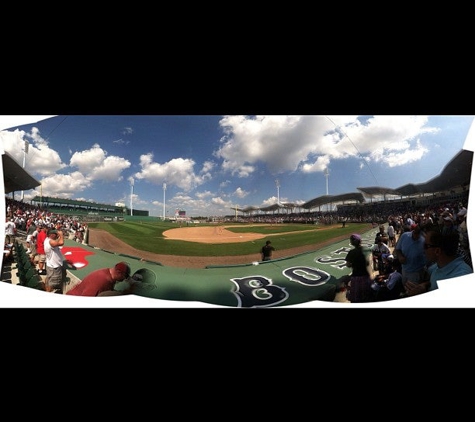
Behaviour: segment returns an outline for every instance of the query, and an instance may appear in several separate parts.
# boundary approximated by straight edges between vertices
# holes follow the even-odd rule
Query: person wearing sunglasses
[[[410,296],[438,289],[438,281],[457,277],[473,273],[473,269],[464,261],[463,257],[458,254],[459,240],[459,236],[457,232],[443,233],[436,229],[428,230],[425,236],[424,250],[428,264],[427,272],[429,279],[419,283],[415,283],[411,281],[407,281],[405,285],[406,295]]]

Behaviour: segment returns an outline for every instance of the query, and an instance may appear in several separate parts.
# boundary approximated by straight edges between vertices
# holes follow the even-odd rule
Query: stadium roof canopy
[[[322,206],[331,203],[338,203],[348,201],[354,201],[362,203],[366,201],[362,193],[345,193],[347,194],[333,195],[324,195],[313,199],[301,205],[302,208],[306,209],[310,209]]]
[[[245,212],[249,212],[259,210],[259,208],[255,206],[250,206],[248,207],[247,207],[241,210],[241,211]]]
[[[302,206],[294,203],[284,203],[280,202],[282,203],[276,203],[272,205],[266,207],[262,207],[250,206],[243,209],[244,208],[235,207],[231,207],[232,210],[247,213],[254,211],[265,211],[263,212],[275,211],[281,209],[291,209]]]
[[[299,205],[292,203],[277,203],[270,206],[264,207],[259,208],[260,210],[265,212],[270,211],[274,211],[280,209],[291,209],[299,206]]]
[[[394,189],[381,187],[358,187],[357,189],[366,194],[370,196],[375,195],[394,195],[401,196],[400,192]]]
[[[6,150],[2,155],[2,159],[4,183],[5,194],[18,191],[24,191],[33,189],[40,185],[41,183],[28,173]]]
[[[471,174],[473,155],[473,151],[461,150],[444,168],[441,173],[437,176],[424,183],[414,184],[407,184],[395,189],[380,187],[359,187],[358,190],[368,195],[388,195],[408,196],[418,194],[428,194],[451,190],[458,187],[466,188],[470,185]]]

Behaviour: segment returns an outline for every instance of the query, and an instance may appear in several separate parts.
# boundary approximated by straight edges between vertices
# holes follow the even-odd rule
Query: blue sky
[[[4,148],[22,164],[24,157],[23,147],[25,139],[30,144],[24,168],[42,183],[42,188],[23,192],[25,202],[37,195],[50,196],[112,204],[123,203],[130,207],[133,182],[133,209],[148,210],[151,216],[163,216],[164,183],[166,183],[165,200],[166,215],[172,217],[177,209],[185,210],[188,216],[207,216],[233,214],[231,207],[268,206],[280,202],[303,203],[326,193],[327,181],[323,172],[328,168],[328,194],[334,195],[358,191],[357,187],[380,186],[395,188],[410,183],[423,183],[438,175],[449,161],[465,146],[465,140],[474,116],[379,115],[375,116],[273,115],[254,116],[236,115],[61,115],[57,116],[18,116],[18,121],[0,127],[0,140]]]

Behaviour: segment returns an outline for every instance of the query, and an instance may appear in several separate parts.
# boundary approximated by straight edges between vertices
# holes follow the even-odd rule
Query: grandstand
[[[444,168],[439,175],[426,182],[417,184],[408,184],[395,189],[386,187],[358,187],[359,192],[354,192],[337,195],[323,195],[299,205],[292,203],[278,203],[265,207],[252,206],[244,208],[232,207],[233,211],[242,213],[242,217],[252,217],[260,214],[285,215],[316,211],[321,211],[321,206],[331,205],[331,209],[358,205],[360,206],[371,205],[374,198],[377,203],[391,201],[399,205],[404,204],[412,206],[423,206],[430,203],[459,202],[467,203],[470,185],[473,156],[473,151],[461,150]],[[366,198],[370,199],[369,204]]]
[[[58,209],[62,214],[64,210],[68,213],[74,212],[75,213],[79,212],[81,213],[98,212],[102,213],[123,214],[125,213],[125,207],[118,206],[114,205],[97,203],[84,201],[74,200],[62,198],[57,198],[45,196],[35,196],[31,201],[34,205],[51,209]]]
[[[84,221],[92,222],[95,221],[123,221],[126,216],[130,216],[130,210],[127,206],[105,204],[92,202],[44,196],[35,196],[31,201],[32,205],[38,206],[40,208],[46,208],[59,214],[72,215]],[[149,217],[149,211],[145,210],[138,210],[134,209],[133,213],[135,217]]]

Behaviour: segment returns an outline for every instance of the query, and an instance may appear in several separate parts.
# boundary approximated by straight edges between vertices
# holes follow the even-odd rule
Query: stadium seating
[[[34,288],[42,289],[42,282],[41,278],[36,271],[35,266],[31,262],[30,258],[24,246],[20,242],[16,241],[14,245],[16,252],[15,257],[15,261],[18,269],[17,276],[19,280],[19,284],[23,286]]]

